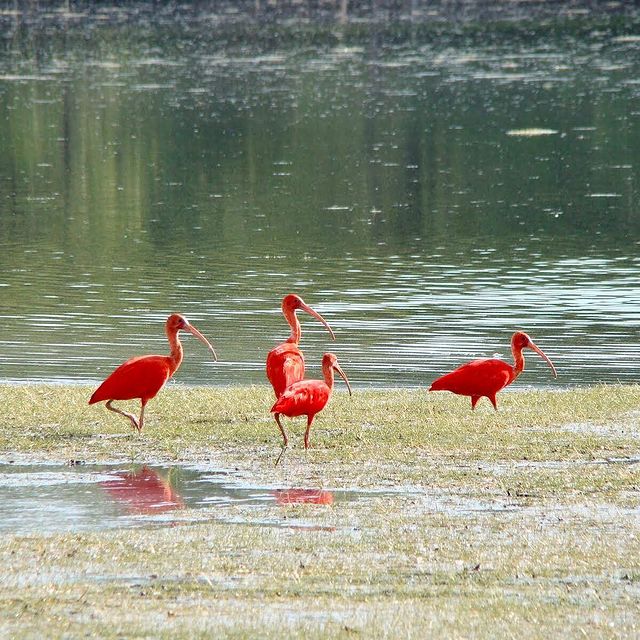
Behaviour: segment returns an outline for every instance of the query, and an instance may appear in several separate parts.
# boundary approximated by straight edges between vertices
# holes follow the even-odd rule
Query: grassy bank
[[[467,398],[416,391],[357,392],[352,399],[339,392],[313,425],[310,451],[302,450],[303,420],[286,421],[292,446],[279,467],[273,466],[280,449],[280,435],[268,410],[273,400],[267,387],[223,389],[169,387],[149,404],[145,432],[133,435],[126,421],[100,407],[86,405],[90,389],[35,386],[0,386],[0,459],[37,460],[209,461],[214,466],[242,470],[253,483],[270,486],[395,489],[364,500],[323,505],[270,505],[258,513],[250,506],[238,504],[223,512],[201,509],[201,521],[174,527],[57,535],[4,536],[0,541],[0,636],[201,637],[497,637],[627,637],[640,634],[640,520],[638,508],[640,497],[640,386],[613,386],[557,392],[527,391],[501,394],[497,414],[484,399],[473,414]],[[286,524],[301,519],[311,526],[301,529]],[[282,526],[258,526],[267,519]]]

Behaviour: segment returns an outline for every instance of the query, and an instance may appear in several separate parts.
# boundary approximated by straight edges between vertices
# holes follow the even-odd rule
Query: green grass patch
[[[363,391],[350,398],[345,393],[336,393],[325,410],[318,415],[311,432],[312,459],[344,462],[368,460],[411,461],[419,454],[475,460],[560,460],[632,454],[637,451],[635,430],[640,419],[640,387],[616,385],[561,391],[530,391],[501,394],[499,412],[482,402],[473,413],[466,398],[422,391]],[[86,405],[92,389],[81,387],[0,385],[0,403],[5,410],[0,422],[0,451],[19,451],[68,457],[79,451],[93,458],[152,456],[164,458],[198,458],[219,451],[257,458],[279,451],[281,437],[269,411],[274,399],[268,387],[220,388],[185,388],[175,385],[164,390],[148,404],[144,433],[134,434],[127,420],[104,409],[103,405]],[[304,419],[284,419],[294,449],[301,447]],[[137,401],[119,404],[137,413]]]

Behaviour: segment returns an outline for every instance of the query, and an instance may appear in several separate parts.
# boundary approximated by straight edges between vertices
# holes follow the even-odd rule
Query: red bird
[[[309,448],[309,432],[315,415],[325,407],[332,393],[334,382],[334,369],[343,378],[351,395],[351,388],[346,375],[338,364],[336,355],[330,353],[324,353],[322,361],[322,368],[324,380],[304,380],[296,382],[287,388],[277,400],[271,409],[283,437],[283,451],[287,447],[288,439],[280,420],[280,415],[283,414],[289,417],[307,415],[307,426],[304,437],[305,450]]]
[[[217,358],[212,346],[202,334],[182,316],[178,314],[171,314],[166,321],[165,330],[171,349],[170,356],[152,355],[133,357],[121,365],[98,387],[89,400],[89,405],[106,400],[106,408],[127,417],[131,421],[133,428],[140,432],[143,426],[145,404],[153,398],[179,367],[183,358],[183,349],[178,337],[178,331],[183,330],[190,332],[205,344],[213,354],[214,362]],[[132,414],[111,405],[114,400],[128,400],[140,397],[141,407],[139,420]]]
[[[334,340],[335,336],[331,328],[321,315],[308,306],[300,297],[294,294],[287,294],[282,301],[282,311],[291,329],[291,335],[286,341],[276,347],[267,354],[266,369],[267,376],[274,390],[276,397],[280,396],[290,385],[303,379],[305,368],[303,355],[298,346],[301,336],[301,327],[296,315],[296,310],[300,309],[308,313],[323,323]]]
[[[514,366],[496,358],[475,360],[461,366],[457,369],[435,380],[428,391],[450,391],[459,395],[466,395],[471,397],[472,410],[474,409],[479,399],[484,396],[488,398],[497,411],[496,393],[514,381],[525,368],[525,360],[522,352],[524,348],[530,348],[544,358],[552,369],[554,377],[558,377],[556,370],[550,359],[537,347],[525,332],[515,332],[511,340],[511,347],[514,359]]]

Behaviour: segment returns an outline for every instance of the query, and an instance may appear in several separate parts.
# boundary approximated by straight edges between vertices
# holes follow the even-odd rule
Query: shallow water
[[[206,464],[150,465],[32,463],[19,460],[14,463],[0,461],[0,534],[22,535],[90,531],[136,527],[163,527],[212,521],[245,526],[259,526],[330,532],[340,528],[358,533],[351,522],[328,524],[318,516],[333,504],[362,502],[367,509],[375,503],[403,501],[408,509],[421,513],[458,518],[535,518],[541,521],[568,518],[607,521],[623,515],[636,527],[640,517],[638,510],[601,502],[569,504],[545,501],[528,495],[514,495],[492,489],[477,493],[453,488],[408,486],[363,488],[359,487],[306,487],[259,484],[254,477],[238,470],[212,468]],[[498,477],[505,473],[524,468],[553,470],[592,464],[637,465],[640,457],[565,462],[475,464],[473,468]],[[313,505],[302,515],[291,510],[292,505]]]
[[[517,10],[504,21],[483,13],[463,20],[441,13],[329,16],[318,20],[192,9],[154,11],[134,3],[126,9],[103,8],[79,16],[11,14],[0,16],[0,141],[3,151],[0,161],[0,380],[96,382],[131,354],[167,351],[162,322],[171,311],[183,312],[213,342],[221,362],[214,364],[196,340],[185,339],[186,359],[176,380],[190,384],[262,383],[265,352],[289,334],[278,307],[283,293],[298,292],[337,330],[335,344],[314,319],[302,317],[304,346],[311,375],[318,376],[322,351],[335,351],[355,387],[421,385],[473,356],[509,355],[509,337],[516,328],[526,330],[554,361],[560,373],[558,385],[636,380],[640,349],[640,234],[639,191],[640,143],[638,10],[550,11],[540,16]],[[533,355],[519,384],[545,385],[553,382],[544,363]]]
[[[318,529],[314,521],[293,517],[284,509],[279,517],[264,513],[266,507],[274,505],[285,507],[297,504],[327,506],[339,501],[354,501],[399,494],[392,490],[372,490],[258,486],[247,481],[240,472],[197,465],[168,466],[164,465],[83,465],[0,463],[0,533],[20,534],[86,531],[145,526],[169,526],[212,519],[235,523],[303,529]],[[250,507],[251,518],[237,516],[232,507],[240,505]]]

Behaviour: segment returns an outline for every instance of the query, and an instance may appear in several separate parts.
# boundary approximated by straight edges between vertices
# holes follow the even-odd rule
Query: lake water
[[[301,317],[309,374],[318,377],[322,351],[334,350],[354,386],[427,386],[434,377],[473,357],[508,354],[511,332],[525,329],[556,364],[560,378],[554,383],[544,362],[532,354],[519,385],[564,385],[637,380],[640,349],[640,12],[621,3],[602,10],[447,15],[437,2],[429,11],[416,3],[397,3],[398,12],[306,15],[199,8],[95,7],[84,14],[4,12],[0,17],[0,380],[96,382],[130,355],[168,351],[162,325],[169,312],[182,312],[214,343],[220,362],[213,364],[201,344],[187,336],[178,384],[263,384],[265,353],[289,333],[279,308],[283,294],[297,292],[329,321],[338,336],[333,344],[320,324],[308,316]]]

